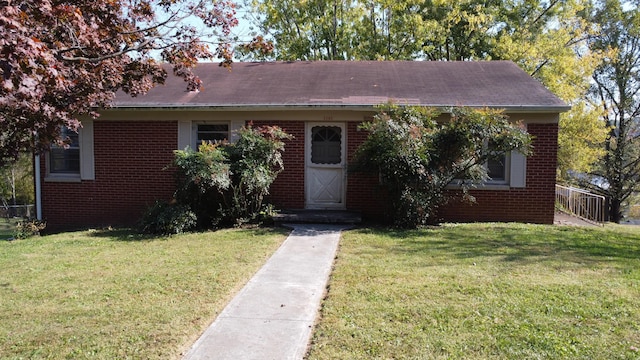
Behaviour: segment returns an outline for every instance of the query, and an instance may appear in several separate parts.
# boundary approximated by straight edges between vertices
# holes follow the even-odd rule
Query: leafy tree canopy
[[[222,65],[229,65],[233,56],[230,41],[231,30],[237,23],[234,4],[229,0],[206,1],[202,0],[6,0],[0,2],[0,161],[16,158],[21,150],[38,151],[45,149],[54,141],[60,142],[60,126],[66,126],[76,131],[80,125],[79,116],[97,116],[96,110],[110,106],[116,92],[120,90],[133,96],[144,93],[157,84],[163,83],[167,75],[162,63],[168,63],[174,74],[185,79],[188,91],[198,89],[203,85],[191,71],[199,59],[220,59]]]
[[[605,153],[598,165],[591,173],[592,177],[586,184],[596,191],[609,197],[611,221],[618,222],[622,219],[628,201],[634,193],[640,191],[640,30],[640,10],[636,3],[608,0],[598,2],[589,14],[590,18],[601,30],[589,36],[589,46],[592,50],[601,52],[605,55],[593,73],[592,100],[601,102],[604,106],[604,110],[600,117],[603,124],[609,129],[604,146]]]
[[[598,119],[602,110],[600,102],[593,103],[586,100],[590,84],[590,76],[603,53],[587,47],[586,42],[588,35],[599,31],[584,15],[590,5],[590,0],[463,0],[459,1],[443,0],[330,0],[246,0],[255,11],[252,19],[261,32],[268,35],[275,43],[275,50],[268,58],[283,60],[398,60],[424,59],[437,61],[446,60],[511,60],[537,79],[575,109],[560,116],[559,175],[566,178],[569,171],[588,172],[595,161],[601,156],[606,129]]]

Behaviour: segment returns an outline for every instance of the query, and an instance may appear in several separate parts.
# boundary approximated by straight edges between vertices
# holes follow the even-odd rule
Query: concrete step
[[[361,214],[359,212],[339,210],[284,210],[273,217],[275,224],[292,223],[303,223],[310,224],[314,223],[319,224],[358,224],[362,222]]]

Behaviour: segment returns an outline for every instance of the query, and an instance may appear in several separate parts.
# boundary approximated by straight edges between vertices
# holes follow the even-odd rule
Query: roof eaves
[[[543,105],[539,106],[522,106],[506,105],[504,106],[491,106],[491,108],[503,109],[507,112],[512,113],[562,113],[571,110],[571,106],[565,105],[557,105],[547,106]]]
[[[375,110],[381,104],[342,104],[328,103],[326,104],[237,104],[215,105],[156,104],[146,104],[114,105],[112,109],[143,110],[159,110],[182,111],[186,110],[195,111],[250,111],[263,110],[267,111],[288,110],[339,110],[368,111]],[[537,106],[524,105],[520,106],[508,105],[465,105],[472,108],[486,108],[503,109],[507,112],[514,113],[562,113],[570,110],[572,106],[564,105],[543,105]],[[444,110],[449,109],[456,106],[448,104],[426,104],[422,106],[433,107]]]
[[[368,111],[375,110],[377,105],[355,104],[265,104],[236,104],[214,105],[196,105],[174,104],[133,104],[129,105],[114,105],[111,109],[144,110],[163,110],[180,111],[184,110],[199,111],[248,111],[265,110],[270,111],[281,110],[304,109],[339,110],[363,110]]]

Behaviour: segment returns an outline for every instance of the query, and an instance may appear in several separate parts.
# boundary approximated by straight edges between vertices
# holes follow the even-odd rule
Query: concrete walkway
[[[597,224],[585,221],[575,216],[570,215],[560,211],[556,211],[554,217],[554,225],[561,225],[589,227],[598,226]]]
[[[307,225],[288,225],[294,230],[276,252],[226,307],[185,356],[184,360],[209,359],[262,359],[300,359],[304,357],[317,315],[320,303],[323,298],[338,246],[341,230],[348,228],[348,225]]]

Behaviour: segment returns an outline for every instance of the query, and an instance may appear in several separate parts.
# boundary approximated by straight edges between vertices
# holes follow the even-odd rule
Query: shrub
[[[221,204],[223,200],[222,195],[231,186],[230,167],[225,149],[226,143],[204,143],[199,146],[199,151],[188,148],[174,152],[175,156],[174,160],[177,189],[174,194],[177,203],[189,206],[196,215],[198,228],[206,228],[219,221]]]
[[[281,153],[284,149],[284,140],[292,137],[277,127],[269,126],[254,127],[250,125],[238,130],[238,140],[234,143],[202,143],[197,151],[189,148],[175,151],[174,165],[176,170],[177,189],[174,196],[177,203],[186,206],[195,213],[198,228],[226,225],[239,225],[249,222],[263,221],[271,211],[266,211],[263,202],[264,198],[269,192],[269,188],[277,176],[284,168]]]
[[[192,211],[188,205],[180,204],[171,204],[164,202],[157,202],[147,210],[142,219],[139,226],[141,232],[152,234],[179,234],[191,230],[196,227],[197,221],[196,214]]]
[[[371,172],[380,176],[381,184],[389,194],[394,225],[404,228],[412,228],[432,222],[439,207],[448,200],[445,192],[446,186],[459,180],[466,199],[473,202],[467,191],[470,187],[487,179],[487,170],[484,164],[491,159],[497,160],[506,152],[514,150],[527,154],[530,149],[530,137],[523,128],[508,121],[507,117],[498,111],[488,110],[452,109],[450,121],[437,121],[441,114],[436,109],[421,107],[401,107],[386,104],[372,121],[364,123],[361,128],[369,132],[369,136],[357,150],[351,167],[351,171]]]
[[[14,231],[14,237],[17,239],[25,239],[32,236],[39,236],[41,231],[46,228],[46,223],[35,219],[30,219],[28,220],[24,220],[18,222]]]
[[[272,126],[263,126],[255,128],[250,125],[242,128],[238,132],[239,140],[225,148],[229,162],[231,179],[229,189],[223,193],[224,204],[221,209],[221,221],[239,225],[246,222],[254,222],[258,220],[263,210],[263,198],[268,195],[270,186],[284,167],[281,154],[284,149],[284,140],[292,138],[278,127]]]

